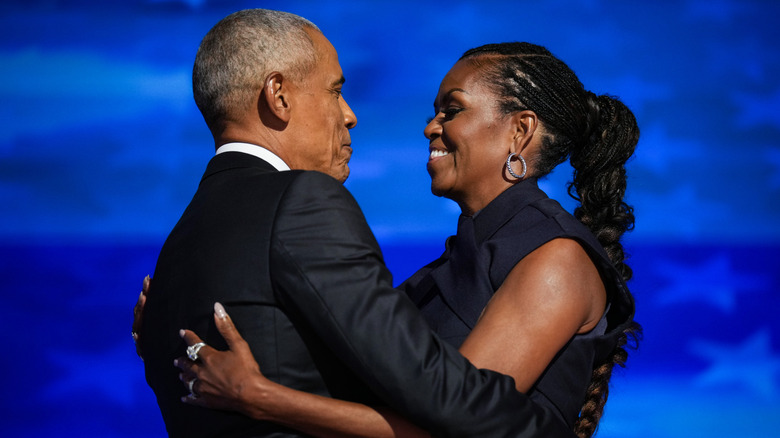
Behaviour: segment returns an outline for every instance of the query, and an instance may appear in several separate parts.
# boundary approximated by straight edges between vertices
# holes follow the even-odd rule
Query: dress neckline
[[[459,223],[464,220],[473,222],[473,230],[475,242],[478,245],[488,239],[507,222],[527,206],[539,200],[548,198],[545,192],[538,188],[537,178],[528,178],[513,185],[500,194],[482,209],[472,216],[461,215]]]

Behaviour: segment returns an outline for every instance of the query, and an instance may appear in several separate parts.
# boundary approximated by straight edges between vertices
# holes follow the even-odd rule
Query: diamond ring
[[[189,359],[193,361],[197,361],[198,359],[198,353],[202,347],[206,346],[206,344],[202,342],[200,342],[188,347],[187,348],[187,355]]]

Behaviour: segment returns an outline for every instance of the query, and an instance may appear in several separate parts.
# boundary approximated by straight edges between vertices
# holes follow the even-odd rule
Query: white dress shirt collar
[[[260,146],[247,143],[233,142],[222,145],[216,150],[216,154],[227,152],[239,152],[249,154],[257,157],[269,163],[278,171],[287,171],[291,169],[282,159],[269,150],[261,146]]]

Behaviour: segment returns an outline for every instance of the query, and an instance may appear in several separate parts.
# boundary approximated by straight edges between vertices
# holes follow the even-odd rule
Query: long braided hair
[[[526,110],[534,111],[544,127],[541,150],[537,157],[531,157],[535,166],[535,177],[543,177],[568,158],[574,170],[573,179],[568,186],[568,193],[580,203],[573,213],[594,234],[625,281],[632,277],[632,270],[625,262],[625,252],[619,240],[625,232],[633,229],[634,223],[633,208],[623,201],[626,188],[625,164],[632,155],[639,139],[639,131],[633,113],[616,98],[605,95],[598,96],[585,89],[572,70],[543,47],[528,43],[487,44],[467,51],[461,58],[479,67],[485,73],[485,81],[497,97],[500,110],[504,115]],[[628,356],[625,347],[629,340],[634,348],[641,334],[641,327],[633,322],[621,335],[615,348],[605,362],[595,364],[590,384],[574,432],[581,438],[591,437],[597,429],[608,395],[608,385],[615,363],[623,367]]]

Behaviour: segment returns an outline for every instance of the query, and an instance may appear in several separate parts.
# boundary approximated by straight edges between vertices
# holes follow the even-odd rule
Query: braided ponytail
[[[574,167],[573,180],[568,187],[569,194],[582,204],[574,210],[574,216],[592,231],[606,251],[611,260],[626,281],[631,278],[632,272],[629,266],[624,263],[624,254],[620,239],[625,232],[633,229],[634,221],[633,208],[623,201],[626,189],[626,171],[624,165],[633,153],[639,137],[639,131],[632,113],[622,102],[609,96],[596,96],[589,92],[588,101],[597,122],[582,147],[572,150],[569,163]]]
[[[527,43],[504,43],[486,45],[467,51],[461,58],[473,63],[483,69],[487,84],[492,87],[501,111],[508,114],[528,109],[534,111],[545,128],[539,155],[534,157],[535,177],[543,177],[568,158],[574,169],[573,180],[568,187],[569,194],[581,204],[574,210],[574,216],[590,229],[604,248],[611,261],[626,282],[632,277],[632,270],[625,262],[625,253],[620,241],[625,232],[634,229],[633,208],[623,201],[626,189],[625,163],[632,155],[638,141],[639,133],[635,118],[629,109],[617,99],[609,96],[598,96],[586,90],[572,70],[543,47]],[[641,327],[633,321],[619,337],[617,344],[605,362],[596,364],[574,431],[579,438],[590,438],[597,429],[608,395],[608,385],[615,363],[623,368],[628,355],[625,348],[629,342],[635,347],[641,333]]]
[[[574,210],[574,216],[592,231],[625,281],[632,277],[632,270],[625,262],[624,250],[620,242],[622,235],[634,227],[633,208],[623,201],[626,188],[625,162],[632,156],[639,137],[639,131],[633,114],[621,101],[609,96],[597,96],[588,91],[589,116],[589,126],[583,146],[571,152],[570,161],[574,169],[573,180],[568,187],[569,194],[582,204]],[[641,332],[641,327],[633,322],[621,335],[615,348],[607,360],[595,368],[586,395],[586,399],[575,427],[575,432],[579,438],[590,438],[597,429],[609,391],[608,385],[614,365],[625,366],[627,352],[624,347],[630,338],[635,347]]]
[[[630,326],[620,335],[616,346],[606,361],[594,368],[589,386],[586,392],[586,397],[578,419],[575,425],[574,431],[578,438],[589,438],[595,433],[603,413],[603,409],[608,398],[609,390],[609,382],[615,364],[624,367],[628,356],[625,346],[632,339],[632,348],[636,348],[636,343],[641,335],[641,326],[633,321]]]

